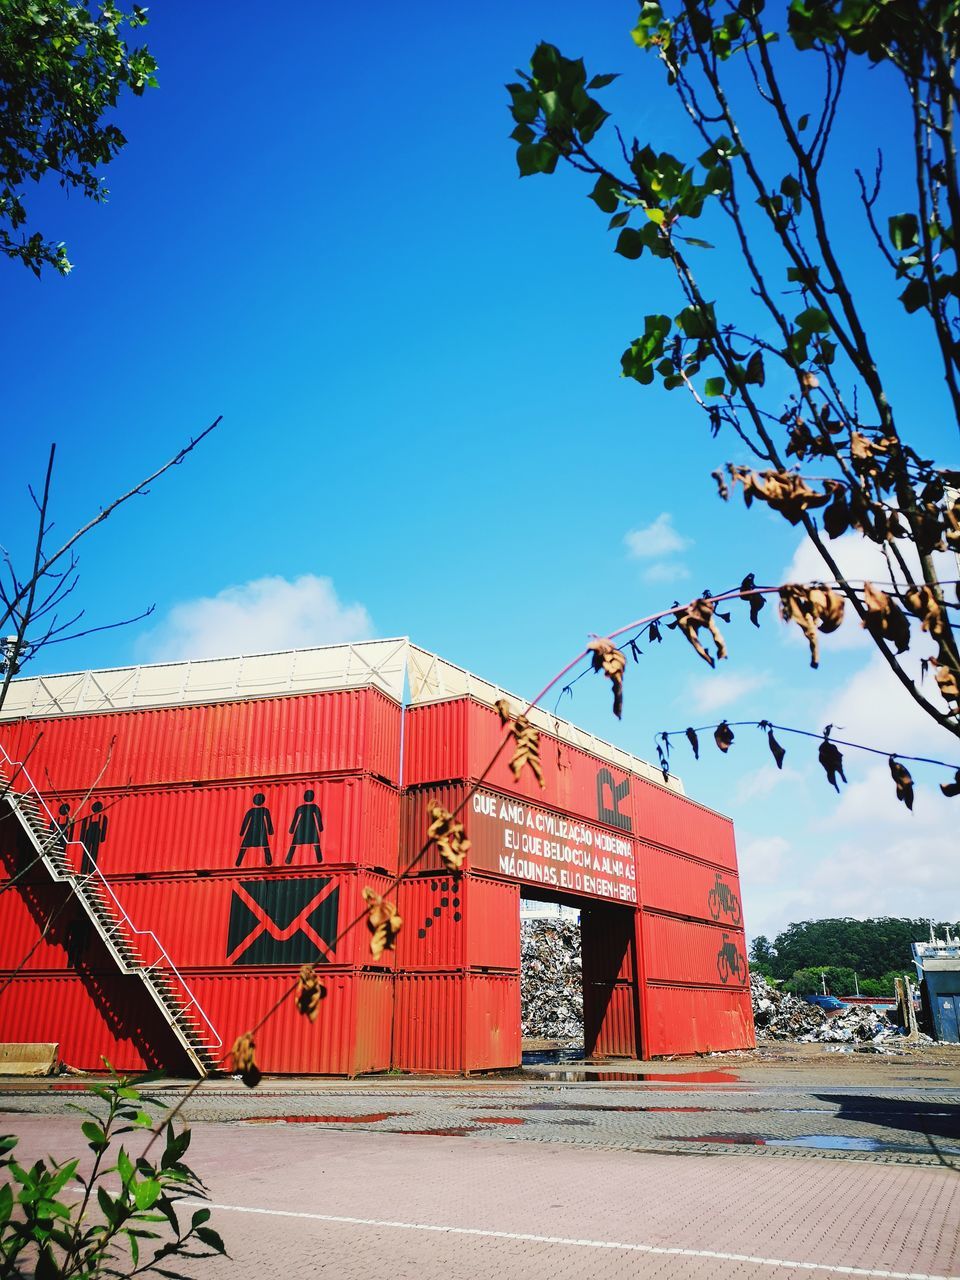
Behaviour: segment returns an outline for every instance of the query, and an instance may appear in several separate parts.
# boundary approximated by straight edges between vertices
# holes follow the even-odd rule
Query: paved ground
[[[355,1082],[267,1082],[253,1093],[230,1080],[205,1084],[187,1106],[195,1130],[191,1160],[208,1182],[216,1224],[236,1261],[203,1268],[209,1280],[234,1277],[238,1263],[253,1277],[329,1276],[511,1280],[515,1277],[655,1277],[662,1280],[813,1276],[960,1276],[960,1059],[939,1063],[915,1061],[838,1065],[805,1063],[794,1079],[785,1063],[724,1062],[703,1078],[705,1064],[611,1064],[613,1080],[547,1078],[414,1082],[404,1077]],[[25,1155],[65,1147],[76,1127],[63,1110],[72,1093],[43,1084],[0,1084],[0,1129],[19,1133]]]

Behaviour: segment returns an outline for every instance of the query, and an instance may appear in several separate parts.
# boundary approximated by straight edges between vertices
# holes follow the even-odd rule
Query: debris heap
[[[558,919],[529,919],[521,921],[521,988],[522,1034],[525,1038],[544,1039],[571,1045],[583,1044],[583,1011],[580,930],[578,921]]]
[[[831,1014],[795,996],[780,991],[755,971],[751,976],[751,992],[754,1016],[758,1039],[791,1040],[853,1046],[861,1051],[885,1051],[894,1046],[887,1042],[899,1040],[904,1031],[883,1012],[866,1005],[852,1005]],[[918,1041],[929,1044],[929,1038],[921,1033]]]
[[[753,971],[750,976],[751,992],[754,1019],[758,1039],[791,1040],[820,1038],[818,1033],[823,1031],[828,1020],[823,1010],[773,986],[759,972]]]

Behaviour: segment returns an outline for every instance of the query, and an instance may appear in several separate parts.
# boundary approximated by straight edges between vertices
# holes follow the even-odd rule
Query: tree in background
[[[520,176],[552,173],[561,161],[589,179],[592,199],[616,235],[616,252],[630,261],[646,258],[644,298],[663,297],[621,357],[623,376],[684,391],[699,405],[711,434],[728,440],[734,456],[715,475],[723,500],[740,488],[746,505],[761,504],[804,530],[824,562],[824,583],[781,584],[781,616],[800,625],[817,667],[820,635],[837,629],[848,604],[909,696],[943,732],[960,737],[960,673],[953,555],[960,547],[960,474],[924,457],[903,434],[911,404],[896,404],[876,352],[874,329],[895,319],[858,291],[854,266],[839,255],[840,232],[859,216],[864,256],[870,247],[897,290],[910,344],[925,343],[943,375],[944,423],[960,424],[960,195],[955,146],[960,8],[946,0],[795,0],[771,18],[760,0],[642,0],[633,38],[639,49],[659,62],[693,143],[685,156],[605,127],[609,115],[594,95],[617,77],[595,75],[548,43],[539,45],[519,81],[509,85]],[[887,95],[882,121],[856,120],[864,136],[862,167],[853,175],[835,165],[831,145],[839,113],[857,108],[856,87],[867,70],[880,77]],[[871,544],[880,570],[872,583],[848,578],[833,543],[848,532]],[[909,178],[888,191],[876,143],[907,153]],[[913,779],[893,756],[889,763],[899,798],[912,807]],[[693,625],[712,625],[714,605],[708,601]],[[750,617],[756,624],[763,599],[752,596]],[[959,773],[944,794],[960,794]]]
[[[862,985],[864,979],[886,979],[890,973],[901,973],[912,965],[911,943],[928,938],[931,924],[930,920],[883,917],[863,920],[840,918],[792,923],[769,944],[762,938],[771,975],[780,980],[792,979],[799,971],[829,967],[846,969],[857,973]],[[958,924],[939,922],[932,926],[941,938],[948,927],[956,934]]]
[[[28,228],[25,188],[52,174],[63,188],[74,189],[92,200],[103,201],[108,193],[99,170],[118,154],[127,141],[117,125],[105,120],[126,88],[138,96],[155,84],[156,63],[146,47],[129,48],[122,34],[125,25],[134,30],[146,24],[146,10],[136,4],[129,15],[109,1],[94,5],[71,3],[67,0],[0,0],[0,252],[27,265],[38,277],[45,265],[65,276],[72,268],[64,245]]]

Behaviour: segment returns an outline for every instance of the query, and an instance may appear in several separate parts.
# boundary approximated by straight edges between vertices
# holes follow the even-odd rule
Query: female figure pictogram
[[[253,795],[253,804],[244,817],[241,829],[241,845],[236,862],[237,868],[241,865],[248,849],[262,849],[267,867],[273,864],[269,844],[269,838],[274,832],[270,811],[265,807],[265,796],[259,792]]]
[[[304,802],[296,810],[289,831],[292,837],[290,846],[284,864],[290,863],[298,846],[313,846],[317,862],[322,862],[320,835],[323,829],[322,815],[319,806],[313,802],[315,794],[311,788],[304,792]]]
[[[80,841],[85,851],[83,859],[83,873],[91,872],[97,867],[100,847],[106,838],[108,822],[106,815],[102,813],[103,807],[102,802],[96,801],[91,806],[91,813],[82,820],[80,828]]]

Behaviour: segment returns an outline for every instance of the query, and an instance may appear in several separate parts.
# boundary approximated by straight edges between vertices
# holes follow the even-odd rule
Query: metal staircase
[[[137,975],[201,1078],[217,1068],[222,1052],[222,1040],[153,932],[136,929],[106,880],[78,841],[66,841],[51,813],[23,766],[11,760],[0,746],[0,795],[20,822],[39,858],[55,882],[67,883],[122,974]]]

